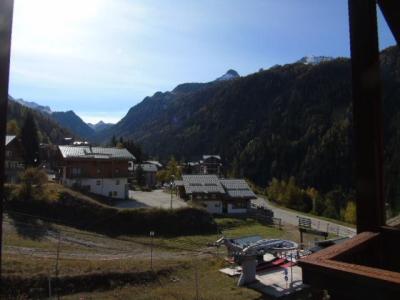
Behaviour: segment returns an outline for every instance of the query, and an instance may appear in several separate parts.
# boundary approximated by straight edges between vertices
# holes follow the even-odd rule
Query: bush
[[[101,204],[93,200],[78,193],[63,188],[58,194],[56,199],[45,198],[41,199],[34,198],[29,200],[23,197],[19,197],[17,193],[13,193],[5,200],[5,208],[8,210],[29,214],[52,220],[56,223],[60,223],[81,229],[95,231],[111,235],[138,234],[143,234],[147,235],[150,231],[156,231],[158,235],[181,235],[215,233],[218,227],[209,213],[202,209],[192,208],[184,208],[172,210],[166,209],[145,208],[133,209],[119,209]]]
[[[266,192],[269,199],[279,204],[299,211],[308,212],[312,210],[312,199],[310,196],[310,190],[305,190],[299,187],[296,183],[294,177],[290,177],[290,178],[287,182],[284,180],[280,181],[274,177],[267,188]],[[312,193],[317,193],[316,190]]]
[[[35,168],[27,168],[20,176],[20,182],[19,189],[15,190],[17,197],[28,200],[36,199],[37,200],[42,199],[46,197],[46,189],[45,185],[48,181],[46,173],[42,170]]]

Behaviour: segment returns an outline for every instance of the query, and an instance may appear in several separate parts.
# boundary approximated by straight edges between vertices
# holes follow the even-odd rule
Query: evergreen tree
[[[143,187],[145,184],[145,176],[144,171],[140,164],[139,164],[135,171],[135,175],[137,184],[141,187]]]
[[[111,139],[111,146],[114,146],[112,147],[116,146],[117,142],[117,140],[114,134]]]
[[[30,112],[28,112],[25,119],[24,123],[21,129],[21,133],[20,135],[25,165],[34,167],[39,165],[39,138],[37,126],[33,116]]]
[[[146,156],[143,151],[141,146],[138,144],[137,144],[132,140],[122,140],[124,148],[126,148],[129,152],[135,156],[137,164],[138,163],[142,163],[146,158]]]

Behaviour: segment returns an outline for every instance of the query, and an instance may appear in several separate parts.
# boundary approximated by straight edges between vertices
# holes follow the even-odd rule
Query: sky
[[[184,82],[209,82],[233,68],[243,76],[274,65],[294,62],[306,55],[349,56],[349,44],[347,0],[142,0],[15,0],[10,78],[10,94],[14,97],[50,106],[53,111],[74,110],[85,122],[116,122],[124,116],[131,107],[158,91],[167,91]],[[380,49],[396,44],[381,15],[379,13]]]

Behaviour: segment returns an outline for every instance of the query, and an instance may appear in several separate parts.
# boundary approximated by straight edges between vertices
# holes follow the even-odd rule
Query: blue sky
[[[293,62],[306,55],[349,56],[349,45],[347,0],[141,0],[15,0],[10,87],[10,95],[49,106],[54,110],[73,110],[87,122],[105,121],[116,122],[125,115],[129,108],[157,91],[167,91],[184,82],[204,82],[214,80],[232,67],[243,76],[274,65]],[[380,47],[384,48],[395,43],[383,19],[379,14],[380,35]]]

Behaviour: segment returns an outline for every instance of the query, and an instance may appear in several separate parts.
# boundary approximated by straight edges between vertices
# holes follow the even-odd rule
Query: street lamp
[[[170,184],[171,199],[170,200],[170,208],[172,211],[173,206],[172,205],[173,195],[174,181],[173,181],[175,176],[174,175],[170,176],[172,177]]]

